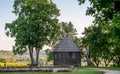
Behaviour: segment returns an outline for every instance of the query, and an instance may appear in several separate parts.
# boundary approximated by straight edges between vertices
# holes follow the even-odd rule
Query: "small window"
[[[57,54],[55,52],[54,57],[57,58]]]
[[[58,57],[61,58],[61,53],[58,53]]]
[[[74,58],[76,58],[76,54],[74,53],[72,53],[72,58],[76,59]]]

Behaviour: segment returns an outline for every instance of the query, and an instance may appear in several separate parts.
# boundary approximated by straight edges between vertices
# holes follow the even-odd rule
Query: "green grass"
[[[90,66],[82,66],[84,67],[79,67],[79,69],[84,69],[95,68],[99,68],[111,70],[116,70],[120,71],[120,67],[102,67]]]
[[[105,67],[107,68],[104,67],[103,69],[115,70],[116,70],[120,71],[120,67]]]

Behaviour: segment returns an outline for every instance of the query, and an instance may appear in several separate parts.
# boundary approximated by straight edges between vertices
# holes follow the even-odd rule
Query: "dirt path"
[[[120,74],[120,71],[110,70],[97,68],[92,68],[92,69],[105,72],[104,74]]]

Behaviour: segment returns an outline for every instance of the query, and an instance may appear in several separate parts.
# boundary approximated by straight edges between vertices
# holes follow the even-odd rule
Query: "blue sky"
[[[86,4],[80,6],[79,4],[78,6],[78,1],[76,0],[53,0],[53,1],[57,6],[60,11],[60,15],[61,14],[59,18],[60,21],[68,22],[71,21],[74,25],[74,26],[77,30],[78,31],[78,35],[79,37],[83,35],[81,34],[84,30],[84,28],[90,26],[92,22],[93,18],[89,16],[87,16],[86,17],[85,12],[87,8],[87,7],[89,4],[87,1]],[[1,9],[0,14],[0,50],[12,50],[12,46],[14,45],[14,39],[6,36],[5,33],[4,26],[5,28],[5,23],[7,23],[11,22],[16,19],[16,18],[15,14],[12,13],[14,0],[0,0],[0,11]]]
[[[6,36],[5,33],[4,29],[5,25],[5,23],[12,22],[12,20],[14,20],[16,18],[14,14],[12,13],[13,7],[13,2],[15,1],[11,0],[0,0],[0,50],[12,50],[12,45],[14,45],[14,40],[11,38]]]

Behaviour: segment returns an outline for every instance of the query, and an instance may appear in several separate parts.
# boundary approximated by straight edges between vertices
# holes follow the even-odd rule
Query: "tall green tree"
[[[6,27],[5,28],[7,32],[6,31],[7,36],[10,36],[15,38],[15,45],[13,47],[13,52],[16,54],[21,54],[25,53],[25,51],[29,50],[31,61],[31,65],[33,66],[38,65],[39,52],[45,44],[47,44],[51,42],[51,39],[55,37],[59,32],[59,27],[57,18],[60,14],[59,15],[59,11],[56,6],[52,1],[53,0],[14,0],[14,4],[13,6],[14,10],[13,13],[14,13],[19,17],[11,23],[6,23]],[[36,52],[36,60],[34,60],[33,51],[35,50]]]
[[[120,6],[120,0],[89,0],[90,4],[90,6],[88,6],[86,13],[86,15],[89,15],[95,18],[93,22],[94,25],[93,26],[97,25],[101,25],[101,24],[105,23],[109,25],[109,27],[108,27],[110,31],[108,32],[110,32],[108,36],[101,35],[106,38],[103,39],[107,39],[109,40],[107,45],[108,45],[107,51],[111,52],[109,53],[102,53],[102,59],[103,57],[105,62],[107,58],[107,61],[109,56],[109,59],[113,59],[114,58],[116,57],[117,59],[114,59],[117,61],[118,58],[118,60],[119,61],[119,53],[118,55],[119,51],[118,53],[119,49],[119,45],[120,46],[118,42],[120,38],[118,37],[120,36],[119,33],[120,30],[119,25],[120,23],[118,22],[119,18]],[[88,0],[78,0],[80,5],[86,3],[84,2]],[[104,47],[105,47],[107,46],[104,45],[101,43]],[[104,27],[102,26],[101,28],[103,29]],[[99,32],[97,35],[100,34]],[[117,64],[118,64],[119,67],[119,62]],[[106,51],[105,49],[103,50]],[[113,58],[111,58],[112,56]]]
[[[85,44],[86,47],[89,47],[89,49],[86,49],[90,51],[90,57],[92,58],[96,65],[99,65],[99,58],[98,57],[100,57],[100,53],[98,51],[100,50],[98,48],[99,48],[99,44],[98,41],[99,41],[99,36],[95,34],[100,33],[100,30],[98,30],[100,28],[94,27],[94,26],[89,27],[88,29],[85,30],[89,32],[84,32],[88,34],[85,34],[85,38],[83,38],[83,42]],[[88,30],[89,30],[89,31]]]
[[[76,36],[74,35],[77,35],[77,31],[75,27],[74,29],[73,23],[70,21],[71,22],[66,23],[68,22],[61,22],[60,24],[62,33],[62,37],[69,36],[72,38]]]
[[[114,53],[113,52],[114,58],[114,62],[116,66],[120,67],[120,42],[119,44],[120,38],[120,13],[118,13],[113,16],[112,24],[113,24],[111,28],[111,32],[113,36],[111,37],[111,41],[113,48],[114,49],[112,49]]]
[[[104,22],[104,23],[99,24],[101,25],[91,26],[85,29],[85,32],[83,33],[84,35],[82,42],[83,43],[83,47],[86,47],[86,51],[89,51],[87,57],[88,55],[90,59],[91,58],[94,63],[98,66],[100,63],[102,59],[104,61],[106,66],[110,64],[109,63],[113,60],[112,51],[110,49],[111,46],[110,41],[110,35],[111,37],[110,32],[108,27],[110,26],[108,24]]]

